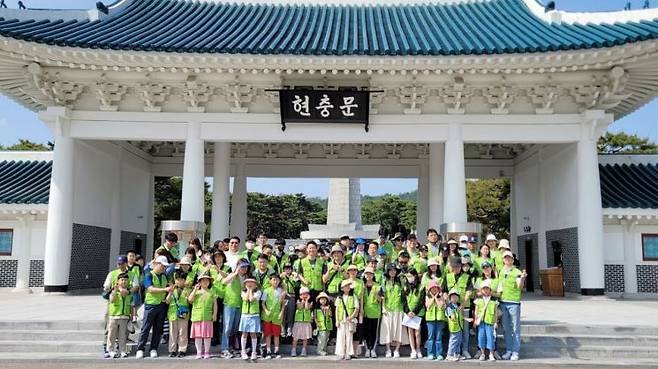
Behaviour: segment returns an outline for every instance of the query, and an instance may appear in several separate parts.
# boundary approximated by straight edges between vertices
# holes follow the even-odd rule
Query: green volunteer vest
[[[282,287],[289,295],[294,296],[297,286],[298,282],[293,280],[292,277],[282,277],[282,284],[281,282]]]
[[[213,285],[216,294],[219,299],[224,299],[225,295],[226,288],[226,284],[224,284],[222,280],[223,278],[218,271],[213,268],[210,271],[211,276],[213,279]],[[219,269],[228,274],[231,273],[231,267],[225,264]]]
[[[355,257],[349,256],[351,257],[347,260],[353,261],[351,260],[354,259],[354,262],[352,264],[356,265],[359,271],[363,271],[365,268],[366,261],[366,257],[361,253],[357,253]]]
[[[346,271],[345,270],[349,263],[347,263],[347,260],[344,260],[341,266],[344,270],[342,272],[334,271],[332,272],[333,274],[330,273],[331,277],[329,281],[327,289],[327,293],[332,294],[337,294],[340,290],[340,284],[345,278]],[[333,264],[333,262],[329,262],[326,268],[330,268]]]
[[[497,272],[497,273],[501,271],[503,269],[504,265],[502,254],[504,254],[498,250],[494,250],[492,251],[491,252],[492,258],[494,262],[494,267]]]
[[[371,319],[377,319],[381,317],[381,311],[382,309],[381,302],[378,301],[377,297],[381,288],[377,283],[374,283],[368,293],[368,288],[364,287],[364,291],[367,292],[364,299],[364,317]]]
[[[268,269],[264,272],[259,271],[261,270],[256,269],[252,274],[258,285],[261,290],[271,287],[270,278],[271,273],[275,272],[274,271],[268,267]]]
[[[302,274],[305,280],[311,284],[307,287],[311,290],[316,291],[321,291],[325,288],[322,279],[322,271],[324,263],[323,259],[316,257],[314,265],[312,264],[306,256],[300,263],[303,272]]]
[[[167,292],[150,292],[147,290],[145,297],[145,305],[158,305],[164,302]],[[158,274],[153,271],[151,271],[152,286],[158,288],[165,288],[168,283],[168,278],[164,273]]]
[[[448,310],[445,312],[448,323],[448,328],[450,333],[460,333],[463,329],[463,314],[459,308],[455,308],[457,309],[453,309],[453,314],[448,316]]]
[[[305,308],[301,309],[297,309],[295,312],[295,322],[312,322],[312,313],[311,309],[308,309]]]
[[[506,302],[510,302],[519,303],[521,300],[521,289],[517,286],[516,282],[522,273],[519,269],[514,267],[508,271],[502,270],[499,276],[499,283],[502,284],[502,292],[500,298],[501,301]]]
[[[359,279],[355,279],[357,280],[352,281],[354,286],[353,293],[359,302],[360,301],[363,295],[364,288],[364,284],[363,280]]]
[[[445,309],[438,306],[434,303],[432,303],[430,307],[426,309],[425,319],[429,322],[438,321],[445,321],[446,319],[445,313]]]
[[[491,289],[492,293],[496,293],[497,292],[500,281],[498,278],[494,278],[496,279],[489,279],[491,282]],[[482,284],[486,279],[483,277],[478,277],[476,280],[474,287],[478,289],[480,289],[482,285]]]
[[[119,268],[113,270],[110,274],[111,288],[113,288],[117,285],[118,276],[123,273]],[[130,271],[125,272],[128,274],[128,284],[127,289],[131,290],[135,273]]]
[[[119,293],[116,292],[114,302],[108,302],[108,316],[124,316],[129,317],[131,314],[131,306],[132,298],[131,294],[125,295],[127,296],[123,296]]]
[[[402,296],[402,286],[398,283],[391,283],[388,278],[384,283],[384,293],[385,297],[384,306],[387,311],[394,312],[404,312],[401,296]]]
[[[281,309],[282,302],[281,297],[277,298],[275,295],[275,288],[269,287],[264,291],[266,295],[265,306],[271,312],[267,316],[263,310],[261,313],[261,319],[266,322],[270,322],[277,325],[281,325],[282,320],[279,316]]]
[[[333,322],[333,318],[330,309],[327,309],[327,315],[321,308],[317,308],[315,312],[317,327],[318,331],[332,331],[334,326]]]
[[[496,322],[496,314],[497,302],[490,298],[488,304],[484,301],[483,297],[475,300],[476,309],[478,312],[478,316],[482,319],[480,321],[493,326]],[[484,309],[486,304],[486,310]]]
[[[260,315],[260,300],[257,300],[249,301],[245,299],[243,300],[242,301],[241,310],[241,314],[244,315]]]
[[[421,275],[427,271],[427,259],[425,259],[419,256],[417,256],[413,258],[412,257],[411,264],[419,275]]]
[[[239,275],[236,275],[231,281],[225,288],[224,295],[224,304],[230,307],[235,308],[240,308],[242,303],[241,292],[241,288],[242,288]]]
[[[433,247],[431,243],[429,241],[425,246],[427,247],[428,253],[428,259],[432,258],[439,257],[441,253],[441,246],[437,241],[436,250],[433,250]]]
[[[470,301],[465,301],[465,295],[469,277],[468,274],[464,273],[461,274],[458,280],[455,279],[455,275],[451,272],[446,275],[446,280],[447,290],[448,294],[453,288],[458,289],[460,298],[460,302],[466,307],[470,306]]]
[[[438,286],[441,287],[443,283],[444,279],[443,278],[440,274],[430,277],[429,273],[425,273],[421,279],[421,284],[427,291],[429,287],[429,283],[433,280],[437,282]]]
[[[424,305],[424,295],[425,297],[424,288],[420,287],[416,289],[410,289],[406,291],[406,297],[407,309],[412,312],[420,305]],[[425,315],[425,308],[423,307],[417,315],[421,317]]]
[[[189,304],[188,299],[189,295],[191,292],[191,288],[178,289],[180,288],[175,288],[172,294],[172,297],[168,306],[167,317],[168,321],[174,321],[179,320],[177,314],[178,306],[184,306],[189,308]]]
[[[342,296],[336,298],[335,305],[336,313],[339,318],[344,319],[352,314],[355,310],[356,305],[354,296],[348,296],[347,301],[344,300],[344,295],[340,295]],[[347,314],[345,314],[345,309],[347,309]]]
[[[248,250],[244,250],[240,252],[239,253],[238,255],[240,259],[248,259],[250,263],[254,264],[253,263],[257,262],[260,252],[254,249],[251,253],[251,256],[248,255]]]
[[[198,290],[195,295],[192,306],[191,321],[194,322],[208,321],[212,321],[213,313],[213,309],[214,303],[216,296],[209,290],[205,292]]]

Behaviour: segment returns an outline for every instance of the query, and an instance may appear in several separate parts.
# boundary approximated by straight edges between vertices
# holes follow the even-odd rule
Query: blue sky
[[[50,132],[38,119],[37,115],[1,95],[0,97],[0,145],[9,145],[17,142],[19,138],[26,138],[33,141],[45,143],[52,139]],[[251,178],[248,183],[248,191],[254,191],[266,193],[304,193],[308,195],[326,197],[328,189],[328,181],[324,179],[290,179],[286,178],[274,179]],[[650,138],[658,143],[658,132],[655,121],[658,116],[658,98],[632,114],[616,122],[610,127],[610,131],[623,131]],[[397,193],[415,190],[417,184],[417,180],[401,179],[362,179],[362,190],[364,194],[375,195],[387,193]],[[626,0],[559,0],[555,2],[559,9],[570,11],[606,11],[619,10],[624,7]],[[29,8],[94,8],[97,0],[23,0]],[[639,8],[644,4],[644,0],[632,0],[633,9]],[[17,0],[7,0],[8,7],[16,7]],[[651,0],[651,7],[658,7],[658,0]],[[115,2],[105,0],[106,5]]]

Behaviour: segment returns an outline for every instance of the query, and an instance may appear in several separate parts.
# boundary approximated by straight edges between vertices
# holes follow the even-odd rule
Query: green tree
[[[467,181],[466,185],[467,193],[467,209],[469,221],[483,224],[483,233],[494,233],[499,239],[504,238],[509,238],[510,232],[510,213],[511,197],[510,180],[505,178],[498,178],[494,179],[486,179]]]
[[[288,195],[280,195],[276,196],[259,193],[248,193],[247,198],[247,232],[249,237],[256,237],[259,233],[263,232],[267,234],[271,237],[298,238],[301,232],[308,229],[308,224],[322,224],[326,223],[326,212],[318,202],[311,201],[301,194]]]
[[[46,144],[36,143],[26,139],[19,139],[19,142],[10,146],[6,147],[0,146],[0,151],[52,151],[54,145],[50,141]]]
[[[416,228],[416,200],[403,200],[397,195],[386,194],[380,197],[365,197],[362,203],[362,224],[379,224],[386,234],[390,235],[398,231],[407,232]]]
[[[658,154],[658,146],[648,138],[643,138],[636,135],[630,135],[624,132],[616,133],[607,132],[604,136],[600,137],[597,143],[598,152],[604,154]]]

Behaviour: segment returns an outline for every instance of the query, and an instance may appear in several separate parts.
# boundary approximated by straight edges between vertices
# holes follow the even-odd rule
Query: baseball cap
[[[161,255],[162,256],[158,256],[156,259],[152,260],[156,263],[159,263],[165,266],[169,266],[170,265],[166,257]]]
[[[127,263],[127,257],[124,255],[119,255],[118,257],[117,255],[116,262],[118,264],[123,264]]]
[[[355,242],[357,243],[355,244],[364,244],[366,243],[365,239],[361,238],[357,238]]]
[[[393,237],[392,240],[402,239],[403,237],[402,233],[400,232],[396,232]]]
[[[477,237],[473,236],[470,236],[468,242],[471,243],[477,243],[478,241]]]
[[[468,236],[464,235],[461,235],[459,238],[459,242],[462,243],[468,242]]]

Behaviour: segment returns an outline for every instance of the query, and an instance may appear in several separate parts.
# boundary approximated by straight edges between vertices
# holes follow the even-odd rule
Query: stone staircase
[[[603,326],[567,325],[550,324],[546,325],[537,325],[523,324],[522,329],[522,359],[560,359],[583,360],[630,359],[642,360],[647,359],[658,359],[658,332],[648,327],[625,327]],[[103,338],[103,324],[99,321],[0,321],[0,359],[13,358],[50,358],[100,358]],[[282,346],[282,353],[286,355],[290,352],[288,346]],[[315,355],[315,346],[309,346],[309,355]],[[499,337],[500,353],[504,350],[502,337]],[[166,345],[161,345],[161,354],[165,354]],[[408,349],[403,348],[401,354],[408,355]],[[380,357],[383,357],[383,347],[379,346]],[[471,337],[471,344],[475,345],[475,337]],[[217,354],[218,348],[214,348],[213,352]],[[190,352],[194,350],[191,343]]]

